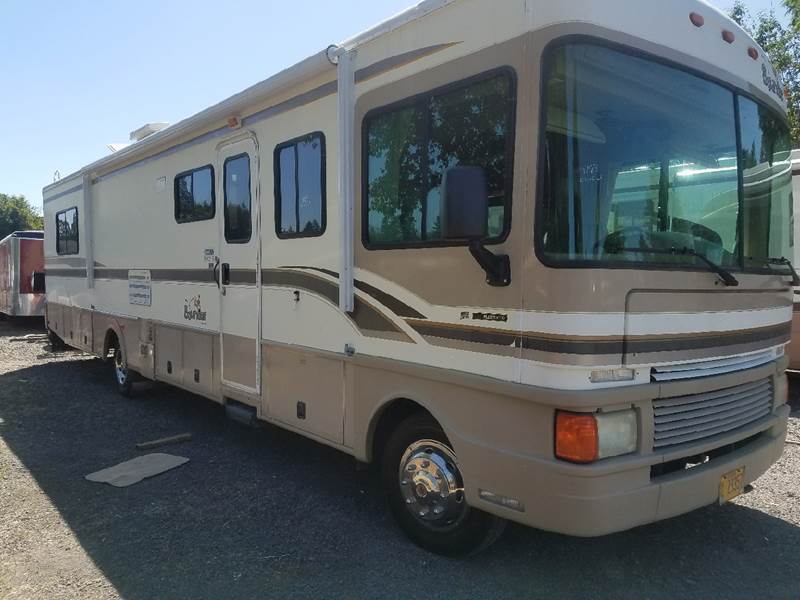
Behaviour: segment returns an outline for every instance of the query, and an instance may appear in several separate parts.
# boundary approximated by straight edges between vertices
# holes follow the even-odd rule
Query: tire
[[[50,344],[51,351],[56,352],[63,351],[67,349],[67,347],[63,340],[54,332],[48,328],[47,333],[48,340]]]
[[[418,413],[403,421],[390,436],[384,449],[381,471],[382,480],[392,514],[401,528],[414,543],[430,552],[451,557],[470,556],[484,550],[500,537],[506,525],[505,520],[468,506],[464,497],[463,479],[452,447],[440,425],[427,413]]]
[[[134,374],[129,369],[123,352],[118,345],[113,348],[113,359],[112,363],[115,383],[118,393],[125,397],[130,397],[133,389],[133,380]]]

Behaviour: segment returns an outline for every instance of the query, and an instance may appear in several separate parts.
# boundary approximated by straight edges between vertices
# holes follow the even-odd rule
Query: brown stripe
[[[128,280],[128,275],[129,271],[125,269],[97,268],[95,270],[95,279],[118,280]]]
[[[325,298],[334,304],[338,304],[339,298],[338,285],[316,276],[300,272],[281,269],[266,269],[262,271],[262,285],[269,286],[291,287],[305,290]]]
[[[257,271],[253,269],[232,269],[230,272],[230,285],[240,285],[257,286]]]
[[[151,281],[168,282],[201,283],[214,283],[214,273],[212,269],[162,269],[160,270],[150,270],[151,277]],[[108,268],[97,268],[95,271],[95,277],[99,279],[114,280],[128,280],[130,269]],[[254,280],[255,271],[251,271]],[[232,275],[237,271],[232,271]]]
[[[65,266],[75,268],[86,268],[86,261],[84,258],[70,257],[49,257],[45,259],[45,267],[56,266]]]
[[[356,279],[354,282],[355,287],[373,298],[391,310],[398,316],[406,318],[423,319],[427,319],[427,317],[405,303],[384,291],[377,288],[369,284]],[[337,272],[322,268],[303,266],[285,266],[284,269],[304,269],[311,270],[323,273],[337,279],[340,277]]]
[[[323,297],[333,304],[338,306],[339,298],[339,288],[338,283],[331,282],[318,276],[302,272],[285,269],[264,269],[262,273],[262,285],[298,288]],[[402,335],[407,341],[411,341],[399,327],[374,307],[360,299],[356,297],[355,310],[350,316],[359,329],[366,331],[389,332]]]
[[[777,344],[789,341],[791,334],[791,321],[780,325],[736,332],[714,333],[697,336],[686,336],[682,338],[677,338],[657,340],[633,340],[626,342],[626,353],[648,353],[687,350],[702,349],[760,342],[771,340]]]
[[[407,52],[381,60],[355,72],[355,82],[360,83],[395,69],[412,63],[416,61],[461,43],[462,42],[450,42],[421,48]]]
[[[398,316],[405,318],[411,318],[425,320],[425,316],[395,297],[371,285],[355,279],[354,286],[361,291],[367,294],[391,310]]]
[[[215,283],[213,268],[207,268],[205,269],[174,269],[150,270],[152,280],[161,282],[165,281],[174,282],[201,283]]]
[[[85,269],[50,269],[46,268],[45,271],[46,276],[54,277],[73,278],[84,278],[88,275]]]
[[[636,354],[701,349],[742,344],[770,340],[788,341],[791,333],[791,322],[769,327],[732,332],[720,332],[668,337],[642,337],[625,339],[618,337],[599,338],[593,339],[557,338],[541,334],[459,327],[451,324],[414,321],[408,320],[409,324],[422,335],[451,339],[475,343],[517,348],[562,354],[587,355],[605,355]]]

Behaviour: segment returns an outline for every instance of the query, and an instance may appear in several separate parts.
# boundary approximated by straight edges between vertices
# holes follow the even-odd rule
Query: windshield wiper
[[[663,249],[641,248],[621,248],[620,250],[626,252],[648,254],[656,254],[678,256],[694,256],[704,263],[713,272],[714,272],[727,287],[735,287],[739,286],[739,281],[727,270],[714,262],[705,255],[693,249],[686,247],[679,249],[674,247],[667,250]]]
[[[794,267],[790,259],[784,257],[778,258],[766,258],[748,257],[747,260],[764,262],[770,265],[783,266],[788,267],[790,272],[786,274],[792,277],[792,286],[796,287],[800,286],[800,277]]]

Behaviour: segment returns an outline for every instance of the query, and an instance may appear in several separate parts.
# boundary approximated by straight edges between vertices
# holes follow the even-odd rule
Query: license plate
[[[744,482],[745,468],[743,467],[725,474],[721,477],[719,485],[719,504],[725,504],[743,493],[744,489]]]

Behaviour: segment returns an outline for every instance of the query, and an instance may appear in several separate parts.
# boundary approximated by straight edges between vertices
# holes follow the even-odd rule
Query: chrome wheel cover
[[[407,509],[414,518],[427,527],[439,531],[453,529],[461,523],[470,511],[464,497],[463,480],[453,451],[441,442],[433,440],[420,440],[409,446],[402,457],[398,474],[401,495]]]
[[[128,370],[122,358],[122,353],[119,349],[114,353],[115,373],[117,381],[120,386],[125,386],[127,382],[128,378]]]

